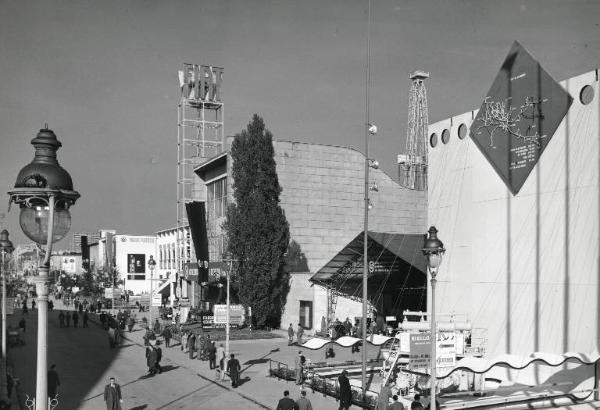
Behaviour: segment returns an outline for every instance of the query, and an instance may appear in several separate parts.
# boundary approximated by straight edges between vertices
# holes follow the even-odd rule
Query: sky
[[[0,188],[5,192],[13,187],[19,170],[34,158],[30,141],[47,122],[64,146],[58,151],[58,161],[70,174],[81,197],[72,209],[71,233],[55,249],[68,249],[72,233],[114,229],[123,234],[150,234],[176,225],[177,109],[180,93],[177,73],[185,62],[224,67],[223,90],[225,136],[239,133],[257,112],[277,139],[339,145],[364,151],[366,45],[368,0],[197,0],[193,1],[91,0],[0,0]],[[378,159],[384,171],[397,180],[396,156],[404,151],[410,82],[408,74],[417,69],[430,72],[427,88],[430,123],[479,107],[514,40],[519,41],[557,81],[600,68],[600,1],[594,0],[372,0],[370,121],[378,126],[378,135],[370,141],[370,157]],[[15,244],[27,241],[18,224],[18,208],[0,207],[0,225],[8,229]]]

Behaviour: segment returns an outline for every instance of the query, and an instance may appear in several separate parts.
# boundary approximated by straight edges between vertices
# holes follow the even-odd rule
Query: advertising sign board
[[[153,307],[160,307],[162,304],[162,295],[160,294],[153,294],[151,303]]]
[[[437,332],[436,357],[436,368],[454,367],[456,360],[456,336],[454,332]]]
[[[409,364],[409,368],[413,370],[430,368],[431,358],[431,332],[419,333],[410,334],[410,345]]]
[[[245,313],[243,305],[230,305],[230,326],[238,326],[243,324],[245,317]],[[227,322],[227,305],[214,305],[213,314],[214,312],[214,324],[218,326],[219,325],[225,325]]]

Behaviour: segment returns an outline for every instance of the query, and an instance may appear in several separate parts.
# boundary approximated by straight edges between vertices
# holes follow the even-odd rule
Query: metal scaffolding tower
[[[183,70],[179,71],[179,79],[181,91],[181,97],[178,105],[177,184],[177,221],[175,259],[177,273],[181,272],[185,263],[195,260],[185,205],[188,201],[206,201],[205,187],[201,180],[194,175],[194,168],[223,151],[224,147],[224,109],[221,97],[221,88],[223,77],[223,68],[184,63]],[[192,304],[196,301],[191,300]]]
[[[427,190],[427,152],[428,110],[426,90],[424,83],[425,79],[429,78],[429,73],[417,70],[410,75],[412,82],[409,99],[409,104],[407,134],[405,153],[398,155],[399,177],[400,184],[409,189],[422,191]]]

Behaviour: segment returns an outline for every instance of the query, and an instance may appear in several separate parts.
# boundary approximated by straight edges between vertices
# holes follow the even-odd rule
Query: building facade
[[[284,211],[290,227],[290,248],[287,255],[293,254],[295,260],[290,261],[291,286],[282,320],[282,325],[301,323],[312,330],[316,329],[327,315],[328,303],[326,289],[310,282],[310,278],[359,234],[363,231],[364,199],[364,155],[352,148],[286,141],[273,141],[277,173],[281,187],[280,204]],[[370,173],[370,182],[378,185],[378,191],[370,194],[373,207],[369,212],[369,230],[392,233],[423,234],[426,229],[426,193],[403,188],[383,171],[375,169]],[[207,186],[207,200],[209,249],[211,261],[220,260],[226,239],[221,227],[228,202],[232,201],[231,157],[227,151],[196,168],[195,172]],[[339,297],[335,313],[341,320],[361,315],[361,304],[348,298]]]
[[[468,135],[478,114],[477,109],[430,125],[428,223],[436,226],[447,250],[438,274],[438,312],[468,313],[474,328],[487,328],[489,355],[508,353],[526,355],[536,352],[564,353],[570,351],[588,354],[597,350],[600,337],[600,284],[599,280],[600,238],[600,126],[599,71],[595,70],[560,82],[561,86],[573,97],[572,103],[541,155],[519,191],[513,194],[482,152]],[[511,171],[522,164],[511,164]]]

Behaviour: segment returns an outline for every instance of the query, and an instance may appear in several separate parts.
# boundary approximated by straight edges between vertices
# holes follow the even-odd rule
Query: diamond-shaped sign
[[[472,139],[514,195],[518,193],[549,143],[562,120],[568,111],[573,99],[540,65],[519,43],[515,42],[510,51],[483,102],[478,114],[471,125],[470,134]]]

